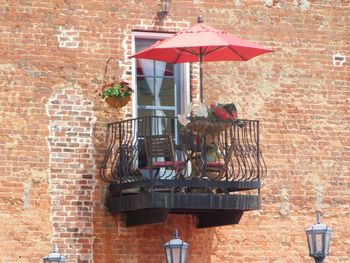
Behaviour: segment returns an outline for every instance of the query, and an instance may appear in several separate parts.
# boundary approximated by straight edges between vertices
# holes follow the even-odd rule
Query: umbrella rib
[[[201,51],[201,52],[197,52],[192,49],[180,48],[176,48],[177,52],[178,50],[179,56],[175,59],[174,63],[176,63],[180,57],[181,56],[181,52],[190,54],[198,57],[201,53],[204,56],[212,53],[224,48],[226,46],[222,46],[215,48],[211,50],[207,51],[209,47],[204,47],[206,48],[202,51],[202,47],[200,47]]]
[[[178,52],[178,56],[176,58],[174,62],[174,64],[176,64],[181,56],[181,54],[182,53]],[[177,49],[176,50],[177,52]]]
[[[193,50],[188,50],[185,48],[175,48],[175,49],[178,53],[178,55],[174,61],[172,62],[175,64],[177,63],[180,58],[182,54],[180,53],[187,53],[195,56],[199,56],[199,54]]]
[[[179,53],[182,52],[191,54],[197,56],[200,54],[195,51],[191,49],[181,48],[176,48],[177,51],[179,51]]]
[[[208,51],[209,52],[204,51],[203,54],[204,56],[212,53],[224,48],[226,46],[220,46],[218,47],[213,49]]]
[[[245,61],[249,60],[245,58],[231,47],[232,46],[228,46],[229,49],[238,56],[244,61]]]

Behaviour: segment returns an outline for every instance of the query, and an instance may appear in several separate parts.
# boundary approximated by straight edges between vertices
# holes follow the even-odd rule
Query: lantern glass
[[[314,254],[314,250],[312,238],[312,234],[311,233],[307,233],[307,239],[309,247],[309,252],[310,256]]]
[[[331,234],[331,230],[329,230],[325,235],[325,246],[324,250],[326,255],[330,254],[329,253],[330,244]]]
[[[164,246],[166,254],[167,263],[186,263],[187,259],[187,256],[188,244],[178,238],[178,234],[176,230],[175,229],[174,239],[171,240],[164,244]]]
[[[324,245],[323,238],[323,234],[321,233],[315,233],[315,236],[316,254],[320,254],[320,255],[324,253],[324,248],[323,250]]]
[[[161,2],[162,12],[166,14],[169,12],[170,8],[170,6],[171,0],[161,0]]]

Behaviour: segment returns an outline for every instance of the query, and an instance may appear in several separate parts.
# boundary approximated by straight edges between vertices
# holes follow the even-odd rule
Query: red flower
[[[230,115],[227,113],[225,109],[221,108],[214,108],[214,114],[218,117],[219,117],[220,120],[226,120],[230,119]]]

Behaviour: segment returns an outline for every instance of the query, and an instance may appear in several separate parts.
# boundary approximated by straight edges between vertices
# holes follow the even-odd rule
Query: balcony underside
[[[153,192],[149,193],[145,193],[125,195],[111,198],[108,204],[109,211],[112,213],[126,213],[126,225],[131,226],[154,223],[159,223],[164,222],[169,213],[177,213],[194,214],[198,217],[197,227],[205,227],[225,225],[238,223],[244,211],[255,210],[260,209],[260,200],[258,195],[221,194],[203,193],[182,193],[160,192]]]
[[[197,216],[197,227],[206,227],[233,224],[238,224],[241,217],[244,211],[255,210],[260,209],[260,199],[257,191],[253,191],[260,188],[260,182],[222,182],[206,180],[144,180],[144,181],[119,184],[110,184],[109,189],[111,196],[108,203],[109,212],[114,213],[126,213],[126,225],[131,226],[154,223],[159,223],[164,222],[169,213],[183,214],[193,214]],[[256,194],[246,194],[247,189],[252,193],[256,192]]]

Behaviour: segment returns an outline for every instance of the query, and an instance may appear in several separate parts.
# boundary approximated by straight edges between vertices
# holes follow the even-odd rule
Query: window
[[[133,64],[133,87],[135,91],[134,96],[133,117],[156,116],[160,116],[173,117],[182,112],[185,106],[189,101],[189,64],[172,64],[164,62],[144,59],[134,59]],[[151,45],[157,41],[171,36],[173,34],[157,33],[133,32],[133,52],[136,53]]]

